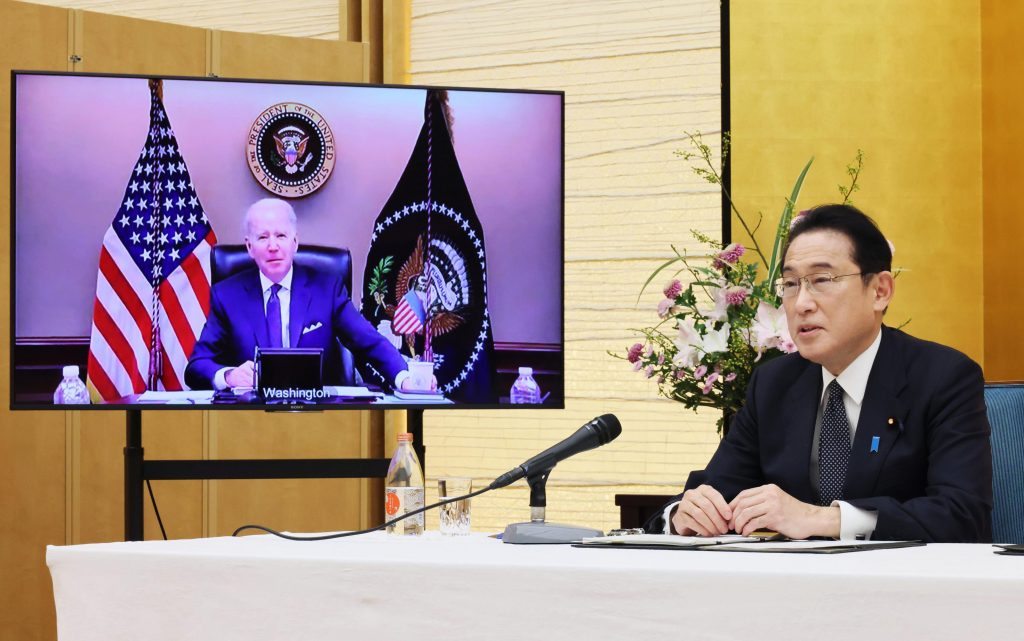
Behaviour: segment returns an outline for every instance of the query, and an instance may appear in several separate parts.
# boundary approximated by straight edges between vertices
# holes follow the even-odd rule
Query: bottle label
[[[423,507],[424,503],[424,491],[422,487],[387,487],[385,497],[385,509],[387,516],[387,521]],[[421,513],[410,517],[392,526],[396,531],[408,533],[421,533],[424,526],[424,514]]]

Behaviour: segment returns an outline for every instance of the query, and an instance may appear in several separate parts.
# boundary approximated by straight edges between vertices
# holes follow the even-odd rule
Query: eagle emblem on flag
[[[478,219],[455,154],[448,117],[445,91],[427,90],[422,130],[401,178],[375,222],[364,275],[363,313],[385,336],[394,335],[406,357],[433,361],[440,392],[457,402],[492,403],[498,399],[493,388],[493,336],[487,304],[486,256],[483,227]]]

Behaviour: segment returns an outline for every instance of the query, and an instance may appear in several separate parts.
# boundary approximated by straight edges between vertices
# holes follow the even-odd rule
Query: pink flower
[[[659,385],[664,383],[665,381],[665,376],[661,375],[662,376],[659,376],[657,381]]]
[[[675,377],[678,379],[682,379],[686,378],[687,374],[686,370],[682,369],[680,369],[675,372]]]
[[[790,230],[792,230],[796,224],[800,221],[802,217],[808,214],[812,210],[808,209],[806,210],[802,210],[795,214],[793,216],[790,223]]]
[[[660,353],[657,360],[657,364],[659,367],[663,365],[665,361],[665,355]]]
[[[716,373],[712,373],[712,374],[708,376],[702,388],[702,392],[705,396],[710,393],[712,389],[714,384],[720,376]]]
[[[627,360],[631,363],[635,363],[639,360],[641,353],[643,349],[643,345],[639,343],[636,343],[628,349],[627,356]]]
[[[643,365],[642,361],[637,360],[634,364],[633,369],[634,371],[638,371],[642,369]]]
[[[647,378],[649,378],[653,377],[654,373],[654,368],[652,365],[648,365],[646,369],[645,370],[645,374]]]
[[[737,374],[735,372],[731,372],[726,375],[724,379],[726,382],[730,382],[736,379],[737,378]]]
[[[707,368],[705,365],[701,365],[695,369],[693,374],[695,379],[699,379],[703,377],[707,372]]]
[[[742,286],[737,285],[726,288],[724,296],[727,304],[731,306],[737,306],[742,305],[747,298],[752,293],[752,289]]]
[[[657,309],[658,316],[661,318],[666,318],[670,313],[673,307],[674,299],[664,298],[659,301]]]
[[[716,255],[713,265],[716,269],[724,270],[727,265],[735,264],[745,252],[745,247],[736,243],[732,243]]]
[[[682,291],[682,284],[678,279],[674,279],[667,284],[663,291],[665,298],[674,300]]]

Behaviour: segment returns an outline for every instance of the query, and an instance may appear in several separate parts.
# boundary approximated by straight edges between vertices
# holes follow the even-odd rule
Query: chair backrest
[[[342,248],[312,245],[299,245],[294,257],[294,263],[320,272],[338,274],[351,297],[352,267],[350,250]],[[249,255],[245,246],[240,244],[234,245],[218,244],[213,247],[211,257],[211,280],[214,284],[246,269],[255,267],[255,263]],[[353,385],[357,383],[352,353],[338,340],[338,346],[340,354],[340,385]]]
[[[1024,543],[1024,383],[1002,384],[991,383],[985,386],[985,399],[991,431],[991,444],[993,464],[993,504],[992,519],[993,541],[999,543]]]
[[[334,273],[340,275],[350,295],[352,282],[351,256],[348,249],[313,245],[300,245],[296,252],[294,259],[295,264],[311,268],[319,272]],[[219,244],[213,247],[211,262],[211,279],[214,284],[243,270],[256,266],[244,245],[231,245]]]

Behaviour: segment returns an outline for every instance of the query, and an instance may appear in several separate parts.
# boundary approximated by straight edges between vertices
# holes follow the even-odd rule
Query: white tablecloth
[[[818,639],[822,641],[865,640],[1018,639],[1024,624],[1024,558],[996,556],[989,545],[943,545],[831,555],[763,554],[691,551],[577,549],[564,546],[513,546],[479,535],[448,539],[432,532],[420,537],[391,537],[383,533],[325,542],[291,542],[268,536],[98,544],[47,548],[47,561],[53,580],[60,641],[339,640],[395,639],[466,640],[494,639],[617,640]]]

